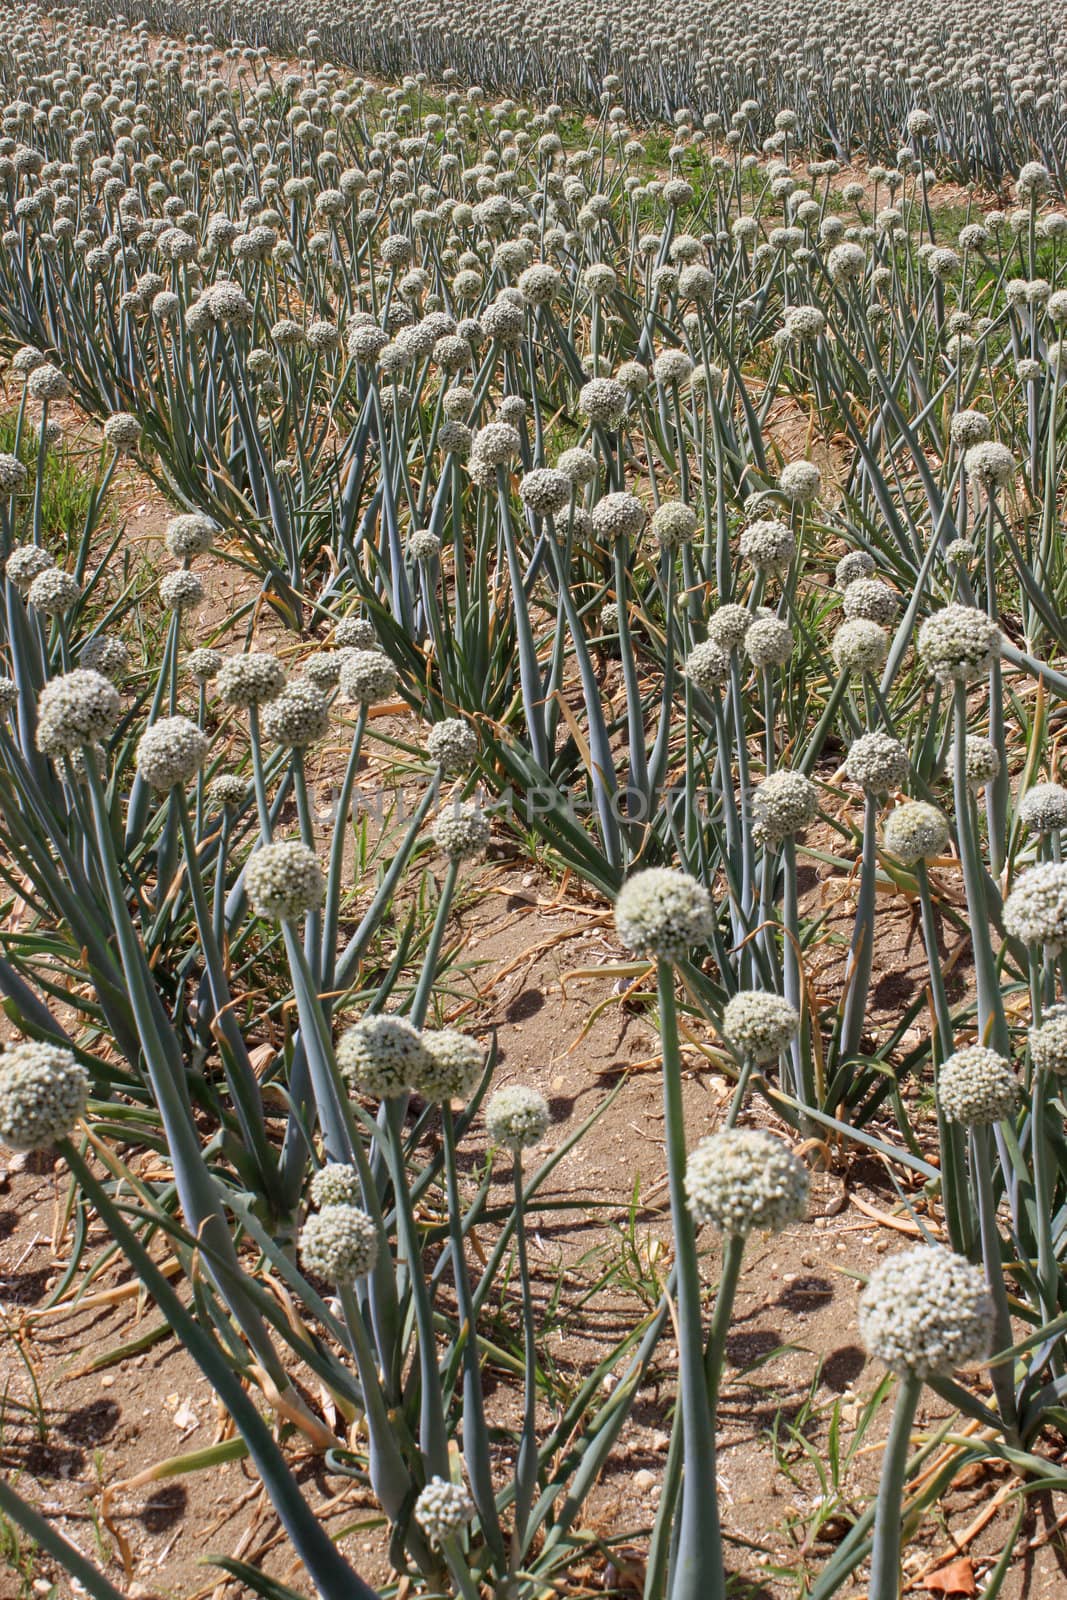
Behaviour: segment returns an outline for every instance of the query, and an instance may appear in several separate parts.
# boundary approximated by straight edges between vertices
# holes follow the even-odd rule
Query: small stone
[[[641,1493],[647,1493],[653,1486],[655,1481],[653,1473],[646,1468],[638,1471],[634,1476],[633,1482],[636,1489]]]

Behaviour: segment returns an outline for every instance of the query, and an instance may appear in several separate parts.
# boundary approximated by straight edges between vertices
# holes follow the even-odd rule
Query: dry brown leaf
[[[262,1043],[252,1048],[249,1052],[249,1061],[257,1078],[270,1065],[276,1054],[275,1047],[268,1043]]]
[[[850,1193],[849,1198],[852,1204],[864,1214],[888,1228],[915,1237],[920,1236],[921,1232],[918,1226],[909,1219],[898,1217],[880,1210],[854,1193]]]
[[[976,1596],[978,1592],[975,1579],[973,1563],[969,1557],[965,1556],[926,1576],[922,1581],[922,1587],[929,1593],[942,1594],[952,1596]]]

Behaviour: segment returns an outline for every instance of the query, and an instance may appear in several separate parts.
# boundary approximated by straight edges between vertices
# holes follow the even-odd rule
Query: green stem
[[[230,993],[202,879],[196,842],[186,794],[180,785],[173,790],[186,858],[186,871],[214,1015],[211,1020],[212,1030],[226,1046],[223,1061],[241,1128],[274,1204],[281,1201],[277,1180],[277,1163],[266,1134],[261,1094],[232,1006]]]
[[[282,928],[292,979],[298,1018],[311,1080],[315,1104],[328,1158],[340,1162],[355,1160],[359,1165],[365,1205],[370,1208],[374,1185],[365,1166],[365,1156],[346,1093],[338,1077],[329,1030],[313,975],[308,965],[299,931],[293,923],[286,921]]]
[[[937,1112],[941,1166],[942,1203],[951,1247],[958,1254],[969,1254],[966,1220],[972,1211],[965,1181],[965,1144],[963,1130],[945,1117],[936,1094],[938,1063],[947,1059],[954,1049],[954,1030],[944,982],[939,950],[937,924],[925,861],[919,860],[914,869],[918,886],[923,936],[930,979],[930,992],[936,1029],[933,1045],[935,1081],[935,1102]]]
[[[724,1125],[727,1130],[735,1126],[743,1106],[748,1087],[755,1065],[754,1058],[745,1056],[739,1072],[734,1092]]]
[[[1058,1314],[1061,1277],[1052,1236],[1052,1197],[1049,1166],[1049,1146],[1045,1126],[1046,1074],[1034,1066],[1031,1107],[1031,1139],[1037,1242],[1037,1257],[1039,1288],[1044,1319],[1050,1320]]]
[[[308,792],[303,750],[294,747],[290,755],[290,769],[293,793],[296,803],[301,841],[313,851],[316,845],[314,825],[311,813],[310,796]],[[309,966],[321,989],[322,910],[314,909],[307,914],[305,929],[305,951]]]
[[[919,891],[922,928],[930,978],[931,997],[937,1031],[937,1042],[943,1060],[952,1053],[954,1046],[954,1032],[939,953],[937,924],[925,860],[919,860],[914,869]]]
[[[38,444],[33,505],[32,512],[33,544],[39,546],[43,544],[42,532],[45,467],[48,450],[46,442],[49,402],[45,398],[41,403],[41,414],[38,435]]]
[[[455,1534],[450,1534],[442,1540],[441,1548],[462,1600],[480,1600],[480,1590],[475,1580]]]
[[[416,1028],[424,1027],[436,974],[440,951],[454,895],[459,869],[459,862],[450,858],[440,893],[433,926],[430,934],[410,1012],[410,1020]]]
[[[477,1315],[471,1292],[465,1253],[462,1211],[457,1171],[455,1125],[451,1106],[445,1102],[441,1107],[444,1160],[453,1276],[460,1326],[459,1337],[463,1339],[463,1402],[461,1421],[464,1455],[473,1496],[485,1538],[500,1556],[504,1553],[492,1483],[488,1428],[486,1420],[477,1334]]]
[[[512,1549],[512,1569],[518,1566],[524,1549],[526,1529],[535,1488],[537,1467],[536,1418],[537,1377],[536,1334],[527,1247],[521,1151],[515,1151],[513,1161],[513,1180],[515,1199],[515,1234],[521,1287],[524,1349],[524,1395],[522,1432],[515,1472],[515,1510]]]
[[[1011,1056],[1011,1044],[989,931],[989,917],[983,869],[975,830],[966,766],[966,744],[969,716],[966,685],[958,681],[954,687],[955,724],[954,769],[954,798],[961,859],[974,955],[980,1032],[984,1042],[1003,1055]]]
[[[900,1600],[901,1527],[903,1494],[911,1430],[921,1391],[921,1380],[909,1373],[901,1379],[884,1456],[876,1507],[868,1600]]]
[[[840,1036],[840,1054],[843,1059],[859,1053],[867,1010],[872,971],[876,913],[878,800],[873,794],[865,796],[860,882],[853,937],[845,972],[846,996]]]
[[[449,1477],[448,1446],[432,1309],[408,1185],[403,1140],[403,1097],[391,1097],[385,1101],[385,1113],[398,1234],[398,1254],[406,1258],[417,1332],[420,1385],[420,1421],[419,1438],[427,1476]]]
[[[801,965],[800,927],[795,836],[790,834],[781,842],[783,947],[782,951],[784,996],[803,1018],[803,977]],[[790,1046],[794,1086],[797,1097],[805,1108],[815,1108],[816,1088],[812,1067],[812,1053],[808,1045],[806,1024],[802,1026]],[[764,870],[769,868],[765,859]]]
[[[390,1418],[381,1386],[379,1370],[353,1286],[340,1283],[337,1288],[363,1394],[368,1446],[368,1463],[371,1485],[387,1516],[395,1523],[401,1516],[411,1488],[411,1476],[398,1445],[396,1431]]]
[[[720,1277],[711,1329],[705,1353],[705,1368],[713,1427],[716,1422],[718,1397],[725,1358],[725,1349],[745,1246],[745,1235],[731,1234],[724,1237]]]
[[[367,718],[367,707],[361,704],[359,710],[346,767],[336,805],[327,878],[327,894],[322,924],[322,944],[320,964],[325,986],[329,989],[333,984],[343,880],[344,854],[348,836],[349,814]]]
[[[716,1485],[715,1442],[705,1370],[699,1270],[694,1227],[684,1189],[687,1157],[673,966],[662,958],[656,963],[663,1056],[664,1105],[669,1185],[678,1277],[679,1405],[685,1438],[684,1459],[685,1478],[677,1537],[677,1550],[669,1580],[669,1600],[724,1600],[725,1582]]]
[[[771,776],[775,769],[776,746],[775,727],[776,712],[775,681],[774,674],[768,669],[763,669],[760,674],[762,692],[765,729],[765,777]]]
[[[266,789],[265,775],[259,719],[258,706],[254,704],[248,707],[254,787],[261,838],[263,844],[269,843],[272,838],[272,827],[269,802]]]
[[[684,1448],[684,1427],[681,1418],[676,1409],[671,1429],[667,1460],[662,1480],[660,1497],[655,1522],[649,1544],[643,1595],[645,1600],[663,1600],[667,1564],[673,1542],[674,1513],[680,1489]]]
[[[359,1176],[364,1208],[373,1219],[383,1242],[386,1237],[378,1189],[353,1112],[352,1105],[338,1074],[327,1021],[307,963],[298,930],[289,922],[282,925],[311,1085],[328,1159],[355,1164]],[[369,1299],[375,1336],[384,1371],[389,1372],[389,1354],[396,1349],[398,1317],[395,1275],[389,1251],[382,1247],[369,1282]]]
[[[1001,1242],[996,1219],[996,1201],[994,1197],[988,1127],[978,1126],[969,1130],[973,1178],[978,1202],[983,1264],[995,1311],[994,1347],[997,1354],[1009,1349],[1013,1342],[1010,1313],[1005,1288]],[[995,1365],[989,1370],[1008,1441],[1016,1446],[1020,1444],[1013,1373],[1009,1365]]]

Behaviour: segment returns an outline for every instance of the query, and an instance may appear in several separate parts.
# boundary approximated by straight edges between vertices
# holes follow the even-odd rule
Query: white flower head
[[[986,613],[973,607],[951,603],[929,617],[921,626],[918,637],[918,653],[929,672],[941,682],[972,683],[982,677],[1000,655],[1003,640],[1000,628]]]
[[[623,945],[637,955],[672,961],[682,960],[693,946],[707,943],[715,923],[714,904],[707,889],[688,873],[666,868],[649,868],[634,874],[624,885],[616,901],[615,914],[616,929]]]
[[[337,1285],[348,1285],[372,1271],[377,1260],[379,1244],[376,1226],[370,1216],[353,1204],[324,1204],[321,1210],[308,1216],[300,1231],[299,1245],[302,1264],[308,1270]]]
[[[439,1550],[443,1543],[475,1516],[474,1501],[464,1486],[453,1483],[435,1475],[419,1494],[415,1504],[414,1516],[433,1547]]]
[[[201,729],[186,716],[161,718],[151,725],[142,736],[136,750],[137,769],[150,786],[162,792],[187,783],[201,770],[207,758],[208,742]]]
[[[800,1019],[792,1004],[776,993],[758,990],[741,990],[728,1001],[723,1012],[721,1027],[723,1035],[739,1054],[761,1064],[776,1060],[791,1043],[799,1031]]]
[[[714,1134],[700,1142],[689,1156],[685,1180],[689,1208],[697,1224],[710,1224],[724,1234],[743,1237],[754,1231],[778,1232],[806,1216],[810,1180],[805,1165],[783,1142],[765,1131],[733,1128]]]
[[[27,1041],[11,1046],[0,1055],[0,1143],[18,1151],[29,1151],[47,1147],[70,1133],[85,1111],[89,1093],[89,1075],[69,1049],[48,1042]]]
[[[957,1051],[946,1059],[939,1070],[937,1084],[937,1100],[946,1119],[966,1127],[993,1124],[1012,1114],[1019,1099],[1019,1084],[1009,1062],[997,1052],[980,1045],[974,1045]]]
[[[316,853],[300,841],[286,840],[263,845],[250,856],[245,868],[244,881],[253,912],[272,922],[292,922],[322,906],[325,896],[325,880]]]
[[[485,1117],[487,1131],[491,1145],[501,1146],[516,1154],[527,1148],[532,1148],[542,1141],[549,1126],[550,1116],[548,1104],[541,1092],[534,1088],[522,1085],[510,1085],[494,1093],[486,1104]]]
[[[896,1374],[924,1379],[948,1375],[957,1368],[989,1356],[993,1336],[994,1312],[983,1269],[944,1248],[920,1245],[884,1260],[872,1273],[859,1302],[860,1335],[868,1352]]]
[[[1003,913],[1004,926],[1007,933],[1027,945],[1043,945],[1050,954],[1057,954],[1067,943],[1067,863],[1051,862],[1030,867],[1021,874],[1004,904]]]
[[[432,1071],[432,1064],[419,1031],[404,1018],[393,1015],[372,1015],[361,1020],[343,1034],[336,1047],[337,1065],[342,1077],[351,1087],[376,1098],[391,1098],[405,1094],[413,1087],[416,1078]]]

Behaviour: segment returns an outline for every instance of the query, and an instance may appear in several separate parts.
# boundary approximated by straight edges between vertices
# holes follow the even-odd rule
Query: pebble
[[[633,1477],[634,1486],[639,1492],[644,1493],[648,1492],[653,1486],[655,1481],[653,1473],[647,1469],[641,1469]]]

